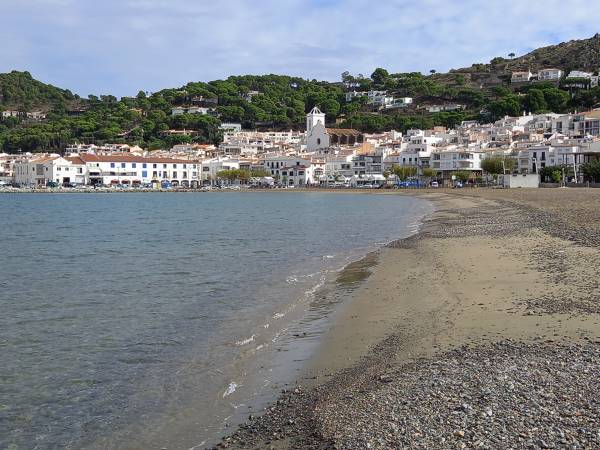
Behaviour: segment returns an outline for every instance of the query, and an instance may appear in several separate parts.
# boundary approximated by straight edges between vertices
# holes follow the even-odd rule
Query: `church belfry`
[[[312,130],[315,125],[320,122],[325,127],[325,114],[321,112],[319,108],[315,106],[307,116],[307,126],[306,130],[308,134]]]

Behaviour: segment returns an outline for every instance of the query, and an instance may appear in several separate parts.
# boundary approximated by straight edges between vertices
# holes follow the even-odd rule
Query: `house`
[[[280,173],[280,180],[282,185],[301,187],[313,184],[315,182],[313,168],[311,165],[292,165],[281,168]]]
[[[584,89],[588,89],[593,88],[598,86],[600,78],[599,76],[594,76],[593,73],[576,70],[572,70],[567,76],[565,80],[565,85],[572,88]]]
[[[367,97],[369,93],[365,92],[358,92],[354,90],[355,91],[348,92],[345,94],[346,102],[351,102],[353,99],[363,97]]]
[[[448,111],[456,111],[464,109],[464,105],[460,104],[443,104],[441,105],[433,105],[429,106],[426,108],[428,112],[432,113]]]
[[[26,115],[27,119],[34,121],[40,121],[46,119],[47,115],[44,112],[40,111],[34,111],[30,112],[27,112]]]
[[[311,184],[315,181],[313,177],[314,173],[314,169],[310,160],[304,158],[292,156],[268,156],[263,159],[263,167],[272,177],[278,180],[283,180],[284,172],[286,172],[285,176],[287,181],[291,176],[294,182],[298,181],[302,178],[304,178],[304,184]],[[294,170],[294,168],[299,168],[301,167],[305,168],[301,170],[305,173],[299,174],[300,170]]]
[[[16,162],[14,166],[14,175],[16,183],[23,186],[40,187],[44,187],[51,183],[55,183],[59,185],[66,183],[85,184],[85,163],[75,158],[65,158],[52,154],[50,155],[38,156],[33,159],[20,161]]]
[[[238,123],[221,123],[220,127],[218,127],[226,133],[238,133],[242,131],[242,125]]]
[[[406,108],[413,103],[413,98],[409,97],[404,97],[400,98],[394,98],[392,102],[392,103],[384,105],[386,109]]]
[[[551,132],[554,134],[558,133],[570,137],[600,136],[600,109],[595,109],[590,111],[574,114],[568,114],[551,118]]]
[[[443,175],[443,179],[449,179],[454,172],[459,171],[469,171],[473,177],[482,174],[481,162],[485,155],[483,151],[479,150],[473,150],[468,148],[456,147],[448,149],[437,149],[432,151],[430,159],[430,167]]]
[[[377,174],[383,174],[383,155],[369,154],[360,154],[353,157],[351,162],[352,164],[351,169],[356,176],[372,175]]]
[[[545,68],[547,69],[542,69],[538,71],[538,81],[556,81],[560,80],[563,74],[563,71],[559,69],[553,68]]]
[[[511,83],[522,83],[529,82],[531,79],[533,75],[532,75],[531,71],[519,71],[515,72],[512,72],[511,79]]]
[[[204,184],[209,183],[207,182],[213,183],[217,180],[219,172],[223,171],[228,170],[240,169],[240,163],[238,160],[234,159],[217,157],[212,159],[202,161],[201,168],[201,182]]]
[[[25,116],[25,113],[20,111],[14,110],[4,110],[6,111],[2,111],[1,115],[3,119],[9,118],[10,117],[21,118]]]
[[[376,108],[384,108],[388,105],[393,103],[394,99],[393,97],[388,95],[386,91],[376,91],[372,90],[367,92],[368,96],[367,104],[372,106]]]
[[[171,114],[174,116],[185,114],[194,114],[207,115],[209,114],[214,115],[216,111],[214,108],[205,107],[197,106],[189,106],[185,107],[181,106],[179,107],[173,107],[171,110]]]

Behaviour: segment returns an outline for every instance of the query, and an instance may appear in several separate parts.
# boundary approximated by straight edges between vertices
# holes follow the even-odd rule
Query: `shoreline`
[[[321,341],[319,349],[304,378],[315,379],[286,393],[259,418],[249,421],[217,446],[238,448],[359,447],[384,448],[409,445],[442,448],[468,447],[464,430],[443,430],[443,439],[435,425],[412,427],[418,431],[409,433],[406,424],[386,422],[381,418],[386,405],[402,400],[388,391],[402,388],[407,373],[420,373],[432,366],[448,364],[459,380],[464,371],[447,362],[460,355],[471,370],[481,366],[482,360],[471,360],[472,353],[494,359],[494,355],[503,354],[510,359],[531,353],[548,351],[549,340],[567,354],[596,354],[595,341],[600,342],[600,305],[595,305],[595,274],[600,267],[594,261],[599,255],[597,240],[590,241],[581,227],[565,225],[570,213],[554,218],[534,195],[553,196],[522,191],[510,194],[471,192],[448,193],[430,191],[410,193],[435,203],[437,208],[424,222],[418,234],[394,242],[378,251],[378,262],[350,299],[334,317],[332,328]],[[537,432],[517,430],[520,426],[512,424],[505,439],[515,445],[539,445]],[[493,424],[482,423],[482,434],[472,437],[484,447],[494,447],[494,436],[483,432]],[[425,425],[427,415],[422,412],[415,420]],[[420,405],[408,403],[405,407],[414,413]],[[556,255],[561,259],[558,269],[551,262]],[[436,383],[444,383],[448,377],[437,375]],[[426,389],[421,394],[426,397],[432,393]],[[552,444],[560,444],[564,434]],[[451,421],[453,410],[445,418]],[[356,422],[369,425],[356,427]]]

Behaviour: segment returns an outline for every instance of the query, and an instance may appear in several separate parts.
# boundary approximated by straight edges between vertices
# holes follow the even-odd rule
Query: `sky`
[[[585,0],[546,0],[539,2],[524,0],[0,0],[0,72],[27,70],[36,78],[85,96],[92,94],[135,95],[139,90],[150,91],[182,86],[190,81],[209,81],[235,75],[277,73],[331,81],[338,80],[342,72],[370,75],[375,68],[384,67],[391,72],[442,71],[484,62],[513,52],[520,55],[539,47],[573,39],[589,38],[600,31],[600,2]]]

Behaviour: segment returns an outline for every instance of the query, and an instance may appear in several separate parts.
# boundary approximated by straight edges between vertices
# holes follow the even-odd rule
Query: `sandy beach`
[[[600,304],[597,297],[600,262],[600,191],[581,189],[515,190],[467,189],[418,193],[437,207],[415,236],[394,243],[370,256],[376,263],[368,264],[371,274],[340,309],[318,352],[297,387],[287,392],[260,417],[250,419],[237,432],[221,441],[220,447],[265,448],[600,448],[600,408],[595,396],[600,385]]]

